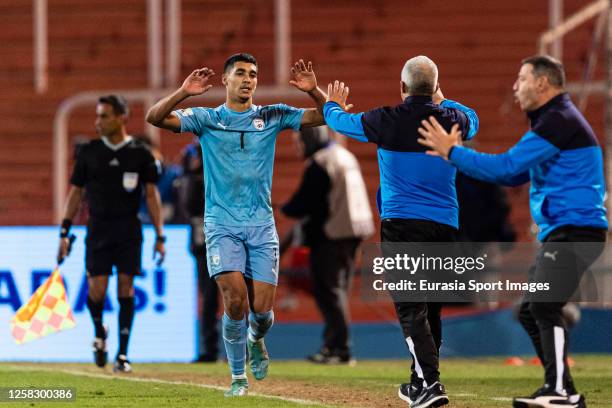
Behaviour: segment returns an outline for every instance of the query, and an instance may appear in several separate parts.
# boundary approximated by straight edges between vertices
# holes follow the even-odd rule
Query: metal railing
[[[609,0],[596,0],[581,9],[560,23],[555,25],[545,32],[541,34],[538,40],[538,46],[540,54],[546,54],[548,46],[561,38],[571,31],[587,21],[601,13],[609,8]],[[559,13],[558,16],[562,15],[562,12],[556,11],[559,6],[551,6],[551,16],[555,13]],[[551,2],[558,2],[558,0],[551,0]],[[552,55],[559,59],[560,56]]]

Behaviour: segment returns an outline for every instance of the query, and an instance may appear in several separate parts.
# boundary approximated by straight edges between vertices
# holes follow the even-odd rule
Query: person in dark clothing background
[[[516,234],[513,227],[508,220],[511,209],[506,193],[501,186],[476,179],[462,173],[457,173],[456,180],[457,199],[459,206],[459,241],[479,243],[492,242],[515,242]]]
[[[324,321],[323,344],[319,351],[306,358],[310,361],[325,364],[342,363],[350,363],[352,359],[350,346],[349,327],[348,293],[350,289],[356,253],[359,243],[374,232],[372,216],[365,186],[358,163],[353,154],[335,142],[331,141],[327,127],[322,126],[302,130],[299,134],[297,142],[298,149],[307,163],[300,186],[289,201],[282,208],[283,214],[302,220],[305,245],[311,248],[310,257],[310,266],[313,282],[313,294]]]
[[[530,182],[530,203],[532,216],[539,228],[538,239],[543,243],[529,274],[529,281],[549,284],[554,298],[526,295],[519,314],[519,320],[529,335],[536,351],[544,366],[544,385],[530,396],[515,398],[512,405],[516,408],[535,406],[585,408],[585,397],[577,392],[567,362],[569,336],[567,322],[563,316],[563,308],[576,290],[584,273],[603,251],[608,224],[604,202],[606,191],[602,150],[590,125],[573,103],[565,88],[565,73],[562,63],[547,55],[538,55],[523,60],[513,88],[516,100],[530,120],[530,128],[512,148],[502,154],[485,154],[461,146],[459,129],[453,127],[450,133],[433,118],[422,122],[419,142],[453,165],[460,171],[478,179],[513,186]]]
[[[203,226],[204,202],[204,186],[202,153],[198,142],[194,142],[186,147],[183,152],[182,163],[184,173],[183,180],[183,208],[188,218],[190,227],[190,251],[194,257],[196,263],[199,289],[202,305],[199,322],[199,355],[195,362],[214,362],[218,360],[219,346],[219,320],[218,316],[219,304],[218,288],[214,280],[209,274],[207,268],[207,256]]]
[[[179,207],[178,187],[180,178],[183,172],[182,165],[168,161],[164,157],[160,149],[159,142],[154,141],[147,133],[133,135],[134,139],[141,142],[149,148],[158,163],[160,163],[160,176],[157,183],[157,188],[159,192],[162,205],[162,215],[165,224],[184,224],[188,221]],[[139,212],[139,218],[145,224],[151,223],[151,219],[146,210],[146,204],[143,199]]]
[[[434,62],[426,56],[417,56],[406,61],[401,73],[400,94],[403,102],[398,105],[378,108],[364,113],[350,114],[345,111],[349,88],[338,81],[328,86],[328,100],[324,107],[325,122],[334,130],[361,142],[371,142],[377,145],[378,162],[380,173],[380,187],[377,196],[381,218],[381,236],[383,253],[393,252],[395,242],[455,242],[457,238],[458,218],[458,208],[455,187],[455,169],[447,163],[426,154],[426,149],[417,143],[420,121],[431,115],[436,116],[449,130],[453,123],[458,123],[467,140],[474,136],[478,128],[478,118],[473,110],[453,101],[444,99],[438,81],[438,69]],[[413,358],[410,383],[401,383],[397,396],[415,408],[437,407],[449,402],[444,386],[440,383],[439,362],[439,352],[442,340],[441,305],[424,299],[404,300],[391,293],[406,343]]]

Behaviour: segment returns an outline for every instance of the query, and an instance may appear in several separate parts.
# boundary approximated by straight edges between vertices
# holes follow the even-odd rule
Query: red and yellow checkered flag
[[[11,331],[16,343],[21,344],[46,336],[50,334],[75,327],[76,323],[71,309],[67,300],[66,291],[61,275],[57,267],[49,278],[38,288],[27,303],[22,306],[11,320]]]

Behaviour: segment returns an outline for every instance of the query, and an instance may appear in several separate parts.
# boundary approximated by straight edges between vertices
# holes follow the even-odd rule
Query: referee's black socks
[[[104,301],[99,303],[95,303],[89,296],[87,299],[87,306],[90,312],[91,317],[94,324],[95,332],[95,338],[101,338],[106,339],[106,334],[103,325],[102,321],[102,317],[104,305]]]
[[[118,299],[120,304],[119,317],[119,348],[118,355],[123,355],[127,356],[128,345],[134,314],[134,297],[121,297]]]

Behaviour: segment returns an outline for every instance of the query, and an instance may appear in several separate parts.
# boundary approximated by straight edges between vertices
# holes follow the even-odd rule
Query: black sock
[[[106,338],[106,333],[105,333],[102,321],[103,311],[104,305],[104,301],[99,303],[95,303],[92,299],[88,297],[87,300],[87,305],[94,325],[95,333],[95,337],[100,338]]]
[[[119,348],[118,355],[127,355],[129,339],[134,315],[134,297],[126,297],[124,298],[119,298],[120,309],[119,312]]]

